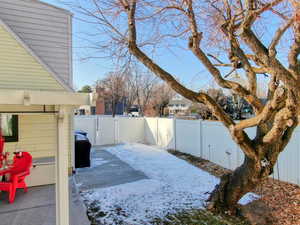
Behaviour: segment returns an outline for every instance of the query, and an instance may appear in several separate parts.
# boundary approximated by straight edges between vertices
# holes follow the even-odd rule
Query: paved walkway
[[[90,189],[99,188],[103,188],[121,184],[128,183],[136,181],[143,179],[147,179],[145,174],[132,168],[126,163],[122,161],[118,158],[105,150],[105,147],[95,147],[92,152],[92,157],[91,167],[87,168],[77,169],[75,177],[76,182],[80,191],[85,191]]]

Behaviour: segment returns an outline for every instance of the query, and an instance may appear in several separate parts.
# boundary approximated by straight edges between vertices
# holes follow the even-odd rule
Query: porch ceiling
[[[0,89],[0,105],[23,105],[27,106],[32,105],[65,105],[70,106],[89,105],[92,103],[94,96],[89,94],[79,93],[67,92],[45,91],[20,90],[19,90]]]

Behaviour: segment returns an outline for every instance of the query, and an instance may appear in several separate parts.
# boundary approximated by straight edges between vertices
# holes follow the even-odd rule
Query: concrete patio
[[[76,171],[76,175],[69,180],[70,186],[70,221],[71,225],[91,225],[86,215],[86,209],[82,201],[78,192],[85,191],[97,188],[104,188],[127,183],[133,182],[144,179],[148,179],[148,177],[143,173],[134,169],[130,166],[109,152],[105,151],[105,147],[96,147],[92,149],[91,160],[91,167],[78,169]],[[0,193],[0,225],[55,225],[55,185],[45,185],[47,186],[30,187],[28,193],[24,193],[22,190],[18,190],[14,204],[9,204],[7,200],[7,193]]]
[[[55,215],[55,185],[47,185],[45,186],[41,186],[29,188],[28,193],[24,193],[22,190],[18,190],[14,204],[9,204],[7,200],[7,193],[0,193],[0,225],[55,225],[56,218]],[[76,191],[75,186],[72,179],[70,179],[70,225],[89,225],[90,223],[87,218],[86,214],[86,210],[77,192]]]
[[[118,158],[109,152],[105,151],[105,146],[93,147],[91,158],[91,168],[82,168],[76,170],[75,181],[80,192],[81,191],[86,191],[91,189],[100,188],[104,188],[126,183],[128,183],[148,178],[145,174],[140,171],[134,169],[126,163],[122,161]]]

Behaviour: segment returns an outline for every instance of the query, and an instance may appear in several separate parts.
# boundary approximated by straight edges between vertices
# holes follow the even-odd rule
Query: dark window
[[[93,106],[91,108],[91,115],[96,115],[96,108],[97,107]]]
[[[138,108],[131,108],[127,111],[129,111],[129,113],[134,112],[139,112]]]
[[[79,115],[85,115],[85,109],[79,109]]]
[[[17,115],[1,114],[0,113],[1,128],[2,134],[4,137],[6,142],[17,142],[18,140],[18,117]]]

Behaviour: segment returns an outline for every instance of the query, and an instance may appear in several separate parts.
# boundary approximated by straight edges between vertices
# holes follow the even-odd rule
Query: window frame
[[[12,128],[13,134],[10,136],[3,136],[5,140],[5,142],[18,142],[19,140],[19,128],[18,119],[18,115],[12,115]]]

